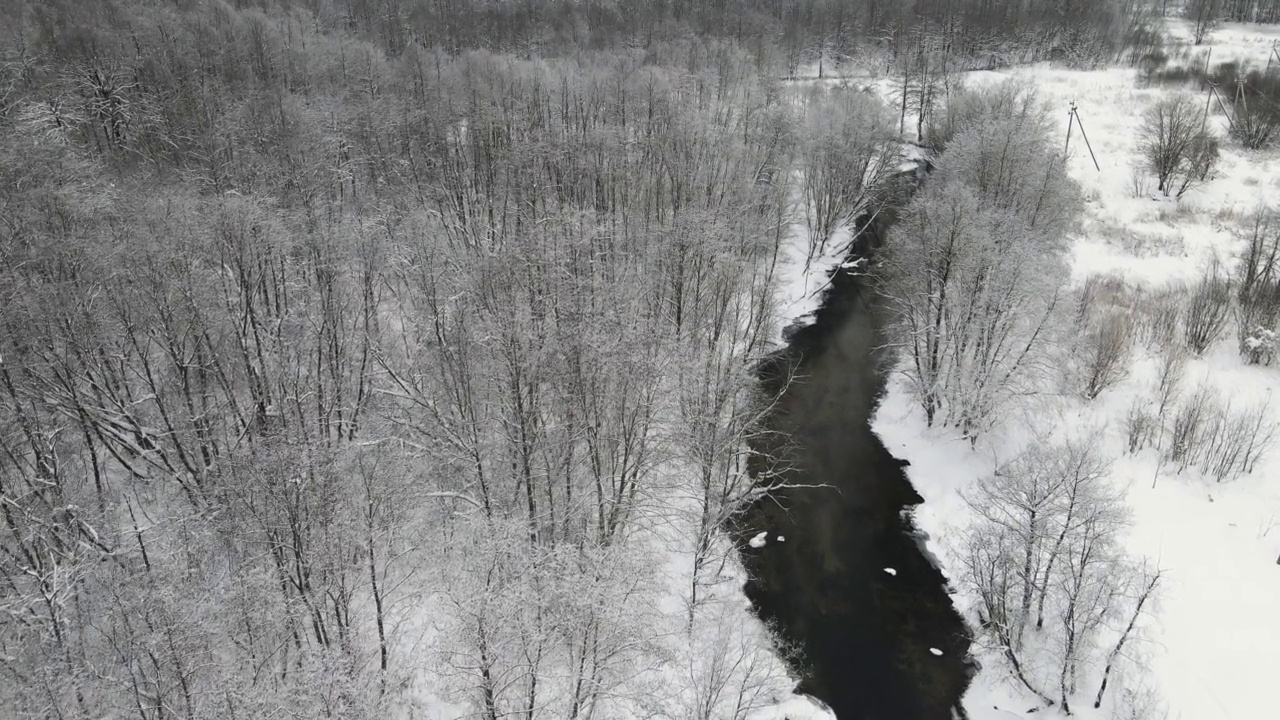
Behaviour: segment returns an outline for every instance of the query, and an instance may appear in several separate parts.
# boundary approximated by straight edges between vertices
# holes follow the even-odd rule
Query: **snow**
[[[823,250],[810,260],[808,256],[809,242],[807,230],[802,220],[792,224],[780,249],[778,265],[775,269],[777,276],[777,297],[780,308],[780,315],[773,337],[773,344],[778,347],[785,344],[784,332],[789,328],[810,325],[820,305],[823,291],[829,283],[830,274],[838,268],[853,269],[861,261],[847,261],[845,256],[852,236],[846,227],[839,228]]]
[[[770,707],[751,713],[746,720],[834,720],[834,715],[828,707],[819,700],[807,695],[799,694],[794,697]]]
[[[689,550],[689,521],[697,522],[696,506],[684,506],[677,523],[654,528],[654,555],[664,563],[662,596],[659,608],[665,618],[681,620],[681,629],[670,636],[671,644],[663,649],[672,654],[649,680],[657,687],[665,686],[676,695],[661,706],[662,717],[693,717],[699,702],[711,703],[713,716],[734,716],[744,720],[837,720],[820,701],[795,691],[800,680],[777,649],[777,637],[758,616],[745,592],[747,574],[733,540],[726,534],[716,534],[709,556],[717,558],[715,575],[706,577],[699,592],[698,620],[692,632],[683,626],[689,610],[689,584],[694,572],[694,556]],[[764,547],[769,532],[759,532],[748,541],[752,547]],[[716,687],[729,689],[708,691],[716,683],[728,683]]]
[[[1126,651],[1127,661],[1100,712],[1083,702],[1072,708],[1077,718],[1131,717],[1118,687],[1128,686],[1135,705],[1142,703],[1144,687],[1153,688],[1155,711],[1138,717],[1181,719],[1254,720],[1275,715],[1273,688],[1280,651],[1280,438],[1252,474],[1219,484],[1192,473],[1157,472],[1158,458],[1152,449],[1128,456],[1123,437],[1125,415],[1135,398],[1152,396],[1156,363],[1139,344],[1127,379],[1091,403],[1058,396],[1026,408],[975,447],[943,430],[927,428],[899,381],[892,381],[872,426],[893,454],[911,462],[905,470],[926,502],[914,511],[917,524],[931,539],[927,544],[945,572],[956,566],[947,538],[969,521],[960,493],[1038,432],[1060,437],[1076,428],[1104,426],[1105,455],[1113,461],[1110,479],[1126,491],[1133,524],[1125,540],[1128,551],[1165,570],[1150,620]],[[1130,171],[1136,160],[1136,131],[1143,108],[1175,88],[1141,86],[1133,69],[1077,71],[1045,66],[981,74],[980,83],[1006,76],[1033,83],[1058,114],[1065,140],[1069,103],[1075,101],[1102,171],[1096,170],[1076,128],[1067,170],[1082,184],[1088,200],[1083,228],[1072,249],[1072,282],[1100,273],[1121,278],[1131,287],[1155,290],[1198,278],[1209,259],[1230,260],[1237,242],[1231,228],[1264,199],[1280,200],[1280,151],[1250,152],[1225,137],[1226,120],[1216,108],[1209,118],[1223,136],[1222,160],[1213,180],[1174,203],[1134,189]],[[1190,362],[1183,386],[1187,392],[1205,381],[1239,406],[1260,402],[1280,385],[1280,369],[1245,365],[1235,351],[1233,330],[1210,351]],[[964,701],[973,720],[1006,720],[1040,705],[1006,678],[999,658],[975,648],[984,668]],[[1212,35],[1213,62],[1242,58],[1264,66],[1280,27],[1226,25]],[[1280,423],[1280,402],[1271,402],[1271,421]],[[954,596],[963,613],[971,604],[963,593]],[[1059,717],[1056,708],[1038,712],[1038,716]],[[1185,37],[1185,26],[1174,24],[1174,33]]]
[[[780,310],[771,340],[774,347],[785,346],[787,331],[812,324],[815,312],[820,308],[823,291],[829,286],[831,276],[838,270],[855,271],[866,262],[864,258],[847,258],[853,236],[847,224],[839,227],[821,249],[811,257],[809,234],[805,223],[801,196],[797,189],[790,200],[798,211],[781,244],[777,263],[773,270],[776,274],[776,297]],[[883,95],[889,91],[889,82],[886,78],[872,83],[863,75],[853,84],[846,75],[833,76],[829,72],[821,81],[817,77],[817,66],[801,69],[797,78],[786,82],[792,88],[822,83],[824,87],[870,88]],[[902,172],[913,170],[922,154],[920,149],[908,143],[901,143],[897,171]],[[798,189],[801,179],[798,172],[793,178],[793,185]]]

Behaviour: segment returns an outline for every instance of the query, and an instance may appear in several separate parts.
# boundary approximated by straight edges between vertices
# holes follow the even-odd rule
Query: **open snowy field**
[[[974,446],[946,431],[928,428],[900,382],[893,382],[874,426],[891,452],[911,462],[909,477],[926,500],[915,516],[946,571],[955,577],[956,549],[949,541],[971,518],[961,494],[1029,442],[1045,442],[1097,430],[1110,482],[1123,489],[1132,523],[1124,539],[1129,552],[1163,571],[1155,599],[1121,655],[1124,660],[1100,711],[1083,701],[1071,709],[1079,717],[1247,720],[1275,717],[1273,692],[1280,656],[1280,444],[1274,441],[1251,472],[1233,481],[1216,482],[1192,468],[1177,474],[1152,446],[1129,454],[1125,421],[1132,407],[1156,398],[1157,358],[1137,341],[1124,379],[1091,402],[1065,393],[1040,397]],[[1197,280],[1215,258],[1230,268],[1241,245],[1237,229],[1260,203],[1280,204],[1280,152],[1245,150],[1226,136],[1227,120],[1215,102],[1208,119],[1219,127],[1223,155],[1210,180],[1178,201],[1155,197],[1155,180],[1136,172],[1138,129],[1144,109],[1176,89],[1170,86],[1143,87],[1134,69],[1075,71],[1045,66],[982,74],[975,81],[987,82],[1001,75],[1034,84],[1054,109],[1066,141],[1070,103],[1074,102],[1099,165],[1096,169],[1077,126],[1071,133],[1069,171],[1086,192],[1087,210],[1071,259],[1073,286],[1099,275],[1121,279],[1127,288],[1152,292]],[[1239,354],[1233,325],[1211,349],[1190,358],[1182,384],[1185,396],[1202,386],[1214,388],[1231,407],[1265,407],[1265,421],[1280,425],[1280,368],[1246,365]],[[968,695],[967,706],[974,720],[1017,717],[1041,704],[1010,681],[1001,657],[979,653],[984,669]],[[1202,62],[1211,47],[1213,63],[1233,59],[1265,65],[1280,32],[1274,26],[1226,25],[1188,55]],[[1099,673],[1082,673],[1080,696],[1092,700]],[[971,597],[956,598],[963,610],[972,607]],[[1187,36],[1185,27],[1174,26],[1174,38]],[[1206,94],[1187,89],[1204,103]],[[1057,707],[1036,714],[1054,716]]]

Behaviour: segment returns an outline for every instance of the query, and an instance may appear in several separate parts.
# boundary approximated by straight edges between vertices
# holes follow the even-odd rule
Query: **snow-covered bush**
[[[1169,711],[1156,688],[1148,685],[1139,685],[1135,687],[1122,686],[1117,693],[1110,714],[1111,720],[1165,720],[1169,715]]]
[[[1150,350],[1161,352],[1165,348],[1175,345],[1181,346],[1183,341],[1179,336],[1182,315],[1187,293],[1185,287],[1178,285],[1157,293],[1144,295],[1138,312],[1138,336]]]
[[[1157,406],[1156,417],[1158,423],[1163,424],[1166,415],[1180,396],[1182,380],[1185,374],[1188,354],[1185,348],[1181,345],[1171,343],[1162,348],[1157,358]]]
[[[1146,198],[1150,193],[1149,178],[1145,168],[1141,165],[1134,165],[1130,171],[1130,191],[1131,197],[1138,198]]]
[[[1179,172],[1175,179],[1177,183],[1176,197],[1181,198],[1187,190],[1208,180],[1220,157],[1220,143],[1218,138],[1206,129],[1195,134],[1188,149],[1184,164],[1180,167]]]
[[[1271,208],[1260,207],[1249,216],[1237,234],[1244,247],[1239,255],[1233,280],[1237,290],[1235,311],[1241,354],[1250,364],[1270,364],[1274,347],[1274,334],[1271,330],[1280,320],[1280,222]]]
[[[1276,337],[1275,332],[1267,328],[1257,327],[1244,338],[1241,350],[1248,364],[1259,364],[1270,365],[1274,357],[1274,353]]]
[[[1107,275],[1091,275],[1085,281],[1078,297],[1075,314],[1074,341],[1068,344],[1068,356],[1062,364],[1066,374],[1069,390],[1091,400],[1126,377],[1135,328],[1135,306],[1141,296],[1130,288],[1118,277]]]

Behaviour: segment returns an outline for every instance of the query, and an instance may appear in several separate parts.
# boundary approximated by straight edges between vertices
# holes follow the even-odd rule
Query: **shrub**
[[[1131,455],[1143,449],[1153,440],[1159,422],[1145,403],[1135,398],[1126,416],[1126,432],[1128,451]]]
[[[1187,290],[1180,286],[1149,296],[1144,307],[1144,311],[1140,317],[1140,336],[1148,347],[1157,351],[1175,345],[1181,345],[1179,334]]]
[[[1183,163],[1175,177],[1177,184],[1176,196],[1180,198],[1189,189],[1208,180],[1220,157],[1220,145],[1217,137],[1206,131],[1200,131],[1193,136]]]
[[[1144,198],[1148,196],[1150,191],[1148,176],[1144,168],[1140,165],[1134,165],[1130,171],[1130,193],[1132,198]]]
[[[1178,398],[1186,368],[1187,354],[1186,349],[1179,345],[1170,344],[1162,349],[1158,357],[1157,376],[1157,417],[1162,425],[1167,412]]]
[[[1180,407],[1174,418],[1170,444],[1165,451],[1165,459],[1177,464],[1179,473],[1193,466],[1218,482],[1235,479],[1250,472],[1270,445],[1275,433],[1275,424],[1269,420],[1269,407],[1267,401],[1239,410],[1233,409],[1229,401],[1224,403],[1213,390],[1204,385]]]
[[[1149,169],[1157,178],[1159,190],[1166,196],[1174,194],[1179,198],[1190,188],[1206,179],[1218,159],[1218,144],[1216,139],[1203,128],[1202,113],[1199,103],[1183,92],[1161,99],[1145,112],[1139,131],[1139,150]]]
[[[1249,364],[1261,364],[1270,365],[1273,359],[1276,336],[1273,331],[1262,327],[1257,327],[1245,337],[1242,343],[1242,353]]]
[[[1197,354],[1201,354],[1219,338],[1225,328],[1230,308],[1230,283],[1222,278],[1216,262],[1206,272],[1199,283],[1194,289],[1186,310],[1183,328],[1187,347]]]
[[[1234,275],[1237,302],[1235,312],[1242,356],[1251,364],[1271,364],[1274,336],[1271,330],[1280,320],[1280,225],[1270,209],[1263,207],[1255,210],[1238,235],[1243,244]]]
[[[1131,314],[1123,310],[1111,310],[1101,319],[1091,323],[1084,336],[1083,359],[1085,363],[1085,380],[1083,392],[1085,397],[1091,400],[1123,379],[1126,375],[1130,354],[1134,323]]]

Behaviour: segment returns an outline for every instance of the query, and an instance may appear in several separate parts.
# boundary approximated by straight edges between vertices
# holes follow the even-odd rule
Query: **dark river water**
[[[792,334],[788,348],[768,363],[761,374],[767,387],[785,389],[771,422],[777,438],[759,449],[784,459],[785,480],[810,487],[789,490],[751,509],[735,530],[744,539],[767,529],[769,542],[763,548],[744,550],[744,561],[752,579],[746,589],[760,616],[802,652],[802,690],[828,703],[840,720],[950,720],[970,677],[968,632],[946,593],[943,577],[922,552],[906,509],[922,501],[905,476],[901,465],[870,430],[869,421],[884,386],[880,313],[864,280],[842,271],[835,278],[814,324]],[[884,229],[879,223],[861,232],[855,253],[868,253]],[[792,375],[789,385],[780,379]]]

